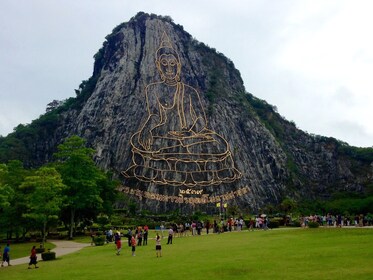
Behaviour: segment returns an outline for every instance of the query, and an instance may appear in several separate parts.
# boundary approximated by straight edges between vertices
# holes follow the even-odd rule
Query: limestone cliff
[[[129,21],[118,26],[107,36],[103,46],[95,56],[95,63],[92,77],[81,85],[76,98],[72,98],[39,120],[46,128],[25,145],[29,153],[24,159],[30,165],[40,165],[48,161],[56,147],[66,137],[76,134],[84,138],[97,152],[95,159],[98,165],[105,169],[114,171],[123,183],[122,190],[138,198],[142,207],[159,211],[181,207],[189,209],[200,203],[204,207],[214,207],[215,202],[227,201],[231,204],[237,204],[243,208],[258,209],[268,203],[277,203],[287,196],[295,198],[325,196],[337,190],[363,191],[365,187],[372,183],[373,167],[371,160],[362,160],[342,151],[344,144],[333,139],[312,136],[297,129],[295,125],[285,120],[275,111],[274,107],[246,92],[239,72],[228,58],[196,40],[168,17],[164,17],[140,13]],[[243,176],[220,184],[192,185],[165,185],[123,176],[122,172],[128,169],[133,163],[133,148],[131,144],[131,138],[146,121],[148,114],[145,90],[148,85],[160,80],[156,62],[156,52],[161,43],[163,33],[167,34],[172,45],[179,55],[181,70],[180,81],[198,91],[207,121],[208,128],[226,140],[234,166]],[[48,127],[42,120],[53,114],[52,126]],[[20,132],[18,138],[25,139]],[[197,116],[203,112],[196,111]]]

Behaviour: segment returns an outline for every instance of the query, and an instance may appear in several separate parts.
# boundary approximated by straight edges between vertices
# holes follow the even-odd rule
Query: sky
[[[45,113],[46,105],[53,100],[63,100],[73,96],[80,83],[93,75],[93,57],[115,26],[128,21],[140,11],[169,16],[195,38],[220,52],[233,61],[242,76],[246,91],[276,107],[283,117],[295,123],[298,128],[311,134],[333,137],[352,146],[373,147],[373,96],[372,92],[373,56],[373,38],[371,29],[373,25],[373,1],[367,0],[190,0],[139,0],[0,0],[0,135],[5,136],[19,124],[27,124]]]

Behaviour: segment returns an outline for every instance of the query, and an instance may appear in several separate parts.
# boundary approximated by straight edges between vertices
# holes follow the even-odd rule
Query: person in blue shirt
[[[11,266],[10,261],[10,254],[9,256],[10,249],[10,245],[8,242],[6,246],[4,249],[3,254],[3,258],[1,266],[3,267],[5,262],[9,263],[8,264],[8,266]]]

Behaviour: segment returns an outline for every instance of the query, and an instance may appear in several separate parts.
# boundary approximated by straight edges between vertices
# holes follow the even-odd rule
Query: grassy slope
[[[131,257],[130,249],[123,240],[123,250],[121,256],[116,256],[113,245],[86,248],[77,253],[66,256],[54,261],[40,263],[40,270],[26,270],[27,265],[0,269],[1,278],[10,279],[110,279],[198,279],[254,279],[373,279],[373,268],[371,264],[373,257],[373,230],[369,229],[295,229],[293,230],[282,230],[224,233],[225,234],[183,238],[176,238],[173,245],[166,245],[166,240],[162,241],[163,258],[155,258],[154,240],[149,240],[149,246],[137,247],[136,252],[136,257]]]

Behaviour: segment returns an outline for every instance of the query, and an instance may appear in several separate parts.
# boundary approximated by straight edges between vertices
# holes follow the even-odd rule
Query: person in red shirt
[[[119,237],[117,238],[116,239],[116,247],[117,251],[116,255],[120,255],[120,253],[122,246],[120,235],[118,233]]]
[[[31,265],[34,265],[35,268],[38,268],[37,263],[36,247],[37,246],[33,246],[31,250],[30,259],[30,260],[29,264],[28,269],[31,269]]]
[[[135,236],[133,233],[131,240],[132,252],[132,256],[135,256],[135,251],[137,243],[135,237]]]

